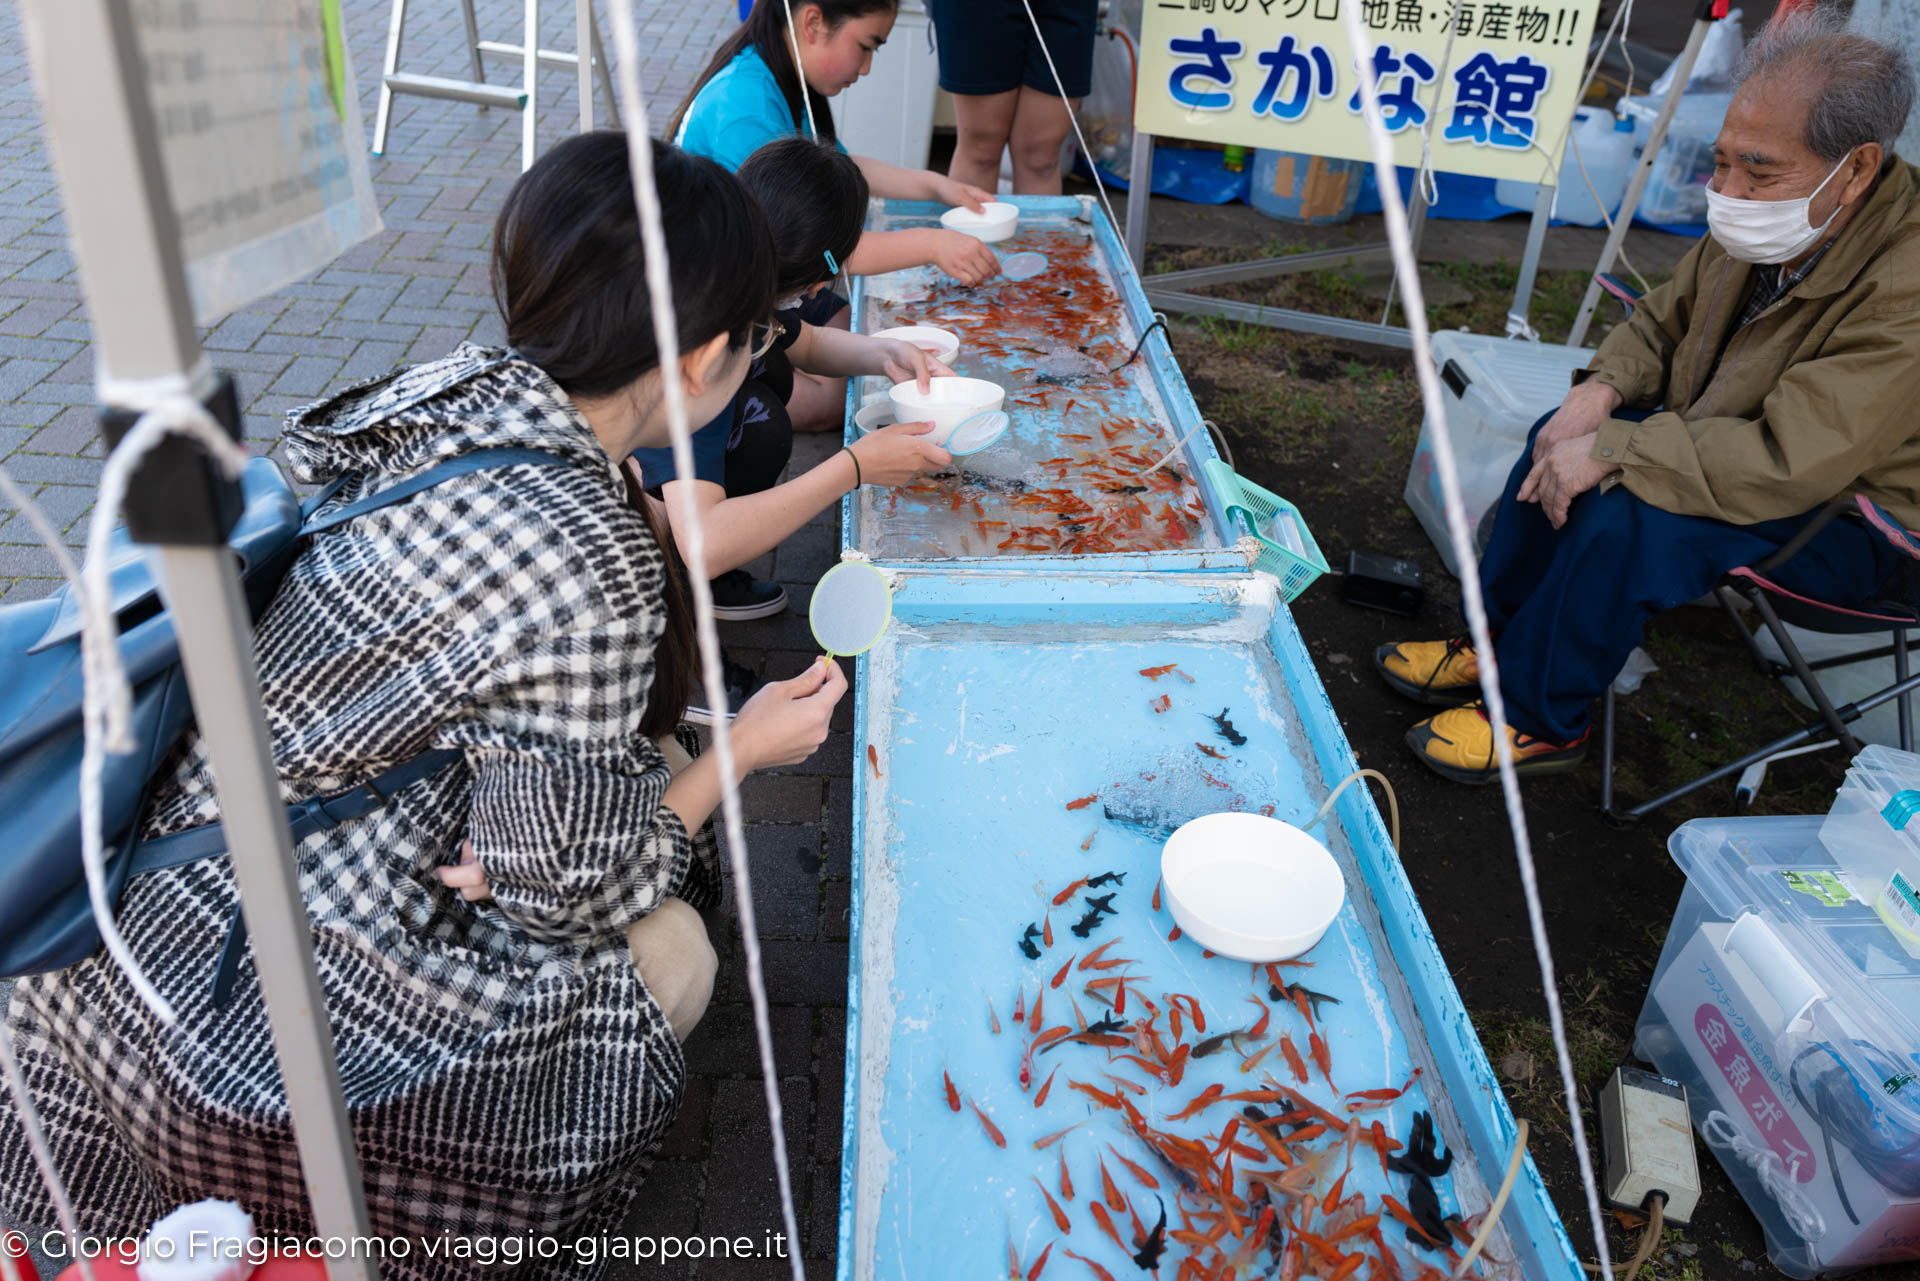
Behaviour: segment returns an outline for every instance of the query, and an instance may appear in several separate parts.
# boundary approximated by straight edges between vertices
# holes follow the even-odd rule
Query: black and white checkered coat
[[[307,482],[348,474],[342,503],[467,450],[510,443],[563,453],[578,466],[514,467],[464,476],[320,536],[295,566],[255,633],[266,711],[287,800],[349,785],[430,748],[462,748],[465,760],[404,792],[377,814],[303,842],[296,855],[376,1232],[393,1236],[595,1234],[614,1229],[630,1205],[681,1097],[684,1063],[675,1036],[634,972],[622,928],[674,893],[703,908],[718,899],[719,871],[710,829],[693,839],[661,800],[670,774],[657,747],[639,732],[662,626],[663,557],[585,422],[545,374],[503,351],[472,347],[294,414],[287,434],[296,472]],[[176,1205],[212,1196],[240,1201],[264,1232],[308,1231],[311,1224],[273,1046],[250,959],[226,1008],[211,1005],[210,978],[237,895],[227,859],[215,858],[139,878],[124,896],[118,918],[140,963],[182,1014],[177,1031],[160,1029],[106,956],[17,984],[7,1022],[86,1231],[133,1235]],[[0,1207],[19,1223],[54,1221],[10,1107],[0,1106]],[[192,742],[157,801],[152,836],[216,816],[204,749]],[[493,885],[494,903],[469,906],[432,871],[453,860],[470,836]],[[486,1275],[472,1261],[436,1264],[414,1255],[382,1266],[389,1279]],[[510,1273],[547,1279],[598,1275],[565,1257]]]

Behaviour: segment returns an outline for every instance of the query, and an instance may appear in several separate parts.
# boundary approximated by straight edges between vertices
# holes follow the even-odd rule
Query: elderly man
[[[1507,484],[1480,568],[1518,771],[1524,775],[1572,769],[1585,754],[1592,706],[1642,637],[1648,617],[1706,594],[1722,575],[1783,546],[1829,498],[1865,492],[1905,526],[1920,527],[1920,171],[1890,154],[1915,94],[1901,54],[1822,18],[1777,23],[1756,40],[1715,146],[1715,174],[1708,188],[1710,233],[1604,342],[1561,405],[1538,423]],[[1444,711],[1416,724],[1406,740],[1422,761],[1451,780],[1482,784],[1496,778],[1493,731],[1479,700],[1477,655],[1464,638],[1382,646],[1375,666],[1397,692]],[[1895,556],[1862,523],[1837,519],[1775,576],[1784,586],[1844,605],[1872,599],[1893,575]]]

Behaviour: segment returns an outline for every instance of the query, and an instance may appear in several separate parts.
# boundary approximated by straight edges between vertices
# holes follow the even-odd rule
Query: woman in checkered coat
[[[496,224],[495,283],[512,350],[470,347],[293,414],[286,435],[296,473],[312,483],[343,476],[346,503],[464,452],[507,444],[554,452],[566,464],[476,471],[316,537],[255,630],[265,707],[287,800],[347,787],[427,750],[457,748],[462,757],[367,817],[305,840],[295,851],[375,1232],[411,1246],[380,1264],[386,1278],[590,1278],[601,1266],[563,1247],[555,1258],[490,1269],[447,1253],[443,1236],[584,1238],[617,1229],[681,1100],[681,1038],[711,992],[712,954],[694,909],[717,902],[720,875],[708,819],[722,788],[714,757],[689,760],[672,738],[691,668],[665,602],[674,587],[656,535],[612,461],[667,437],[623,134],[569,139],[520,180]],[[228,860],[216,857],[137,878],[117,913],[139,963],[181,1013],[177,1029],[161,1028],[106,956],[17,984],[6,1023],[86,1232],[133,1237],[174,1206],[211,1196],[241,1202],[265,1236],[313,1228],[270,1033],[250,959],[225,1005],[209,995],[216,960],[237,900]],[[656,145],[691,422],[714,417],[739,387],[754,324],[770,315],[775,274],[766,220],[735,178],[711,163]],[[819,664],[746,705],[734,725],[742,768],[802,760],[821,742],[845,677]],[[217,818],[203,744],[190,740],[156,799],[147,832],[156,836]],[[55,1219],[10,1108],[0,1104],[0,1216],[40,1227]],[[473,902],[441,879],[467,842],[485,870],[492,900]]]

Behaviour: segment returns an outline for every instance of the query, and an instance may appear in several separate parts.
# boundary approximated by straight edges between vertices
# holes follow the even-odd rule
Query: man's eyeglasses
[[[749,326],[748,337],[750,350],[749,361],[758,361],[767,355],[776,344],[783,331],[783,327],[778,322],[772,323],[756,323]]]

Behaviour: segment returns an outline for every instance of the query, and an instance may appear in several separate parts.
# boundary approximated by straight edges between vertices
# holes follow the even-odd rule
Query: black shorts
[[[1022,0],[932,0],[932,20],[937,34],[941,87],[952,94],[985,96],[1005,93],[1025,86],[1055,97],[1063,86],[1069,99],[1085,98],[1090,91],[1098,0],[1032,0],[1033,12],[1061,80],[1057,86]]]

